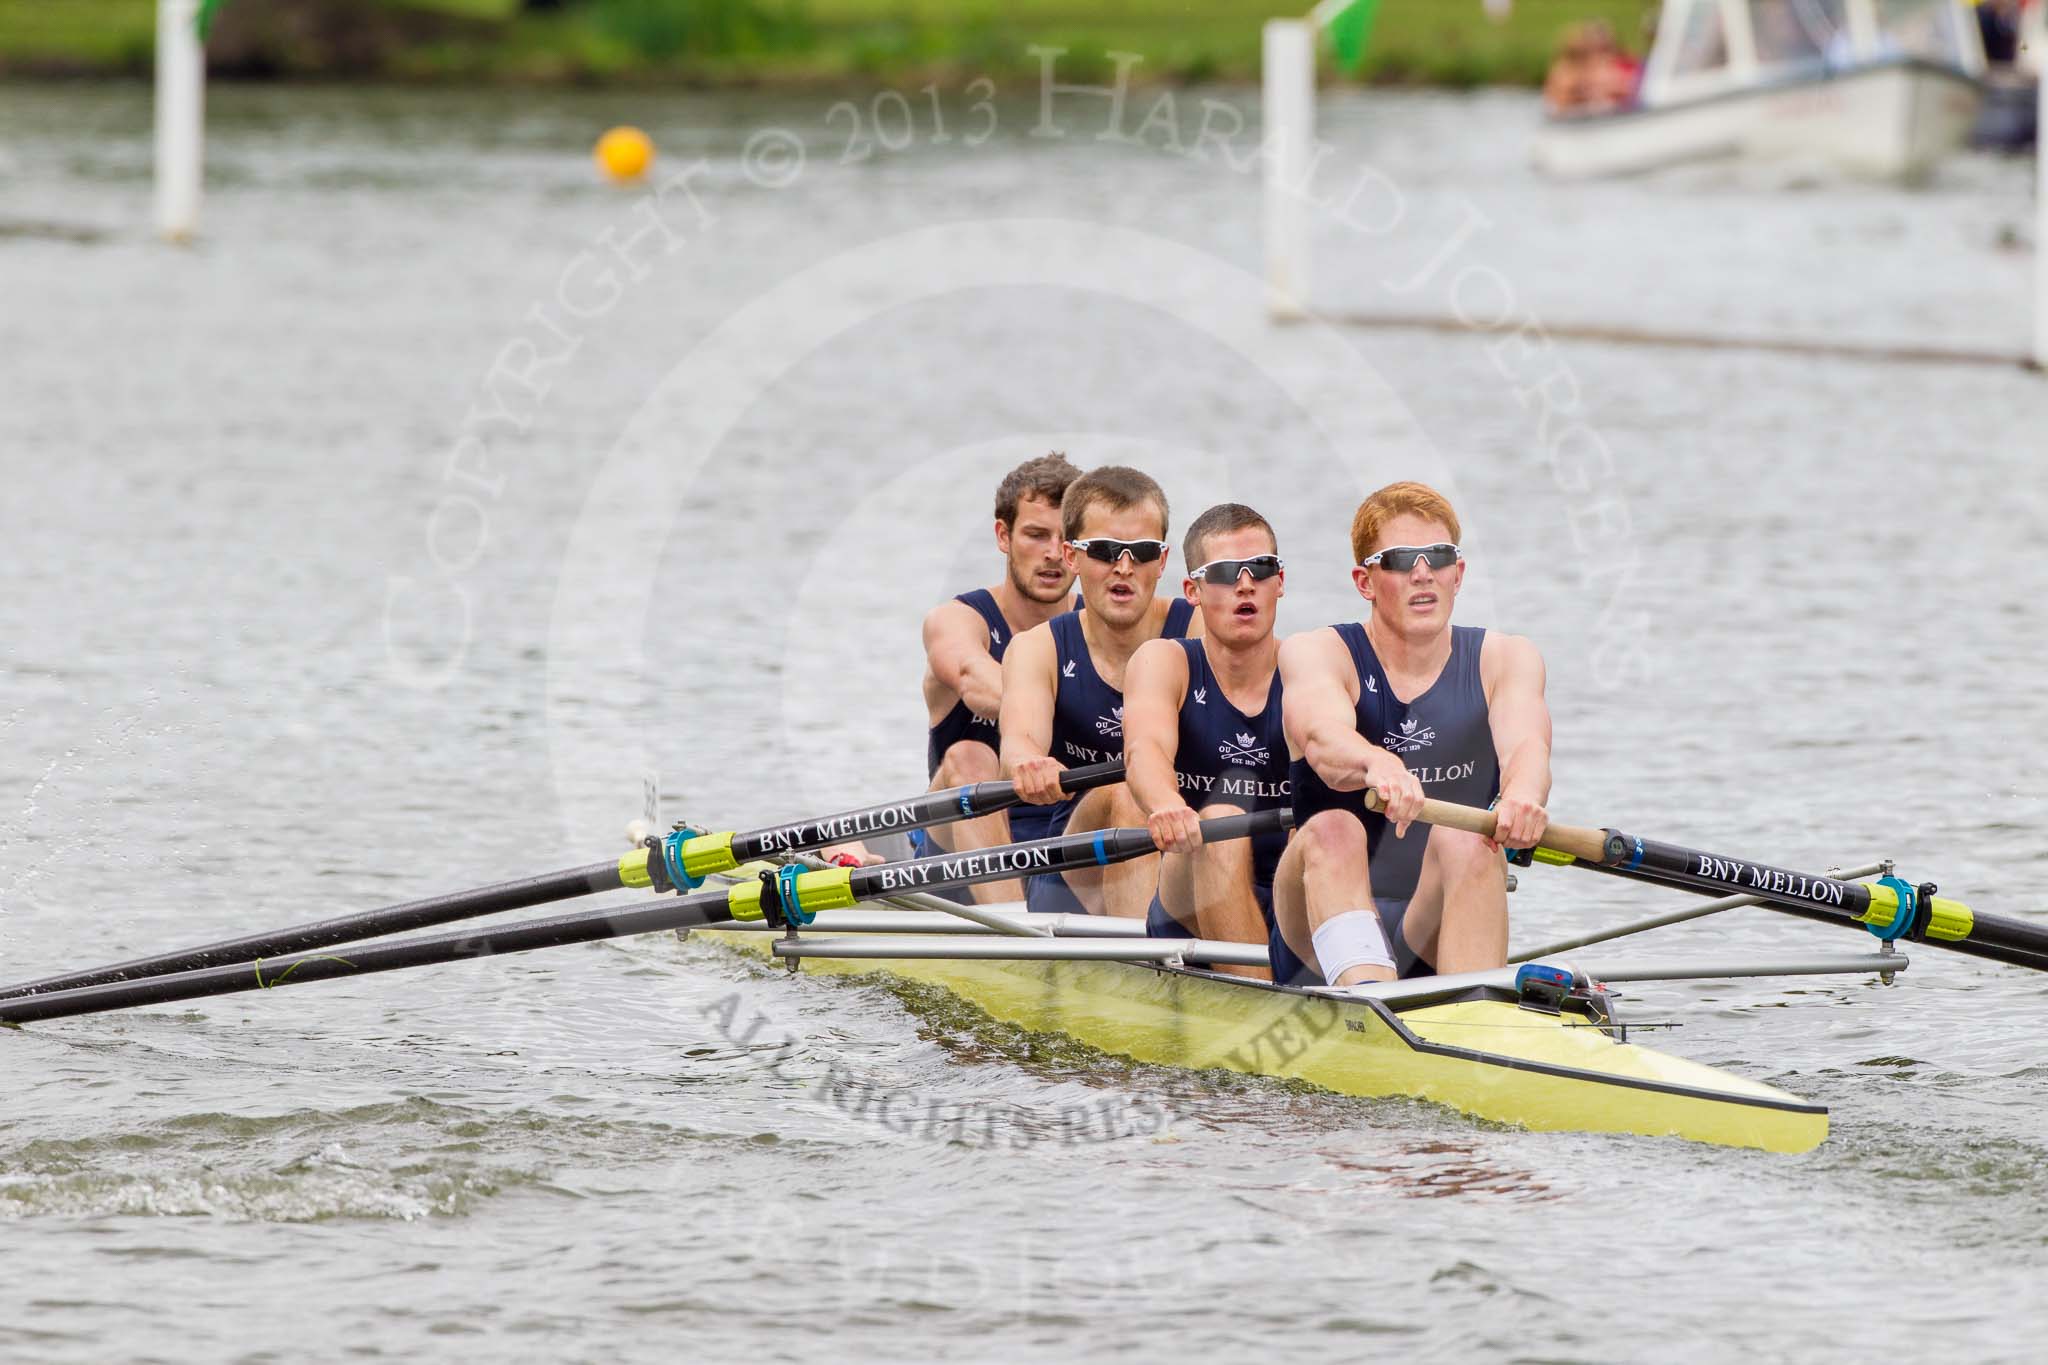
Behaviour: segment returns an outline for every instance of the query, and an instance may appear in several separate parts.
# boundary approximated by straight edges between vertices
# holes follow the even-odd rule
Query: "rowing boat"
[[[656,788],[628,853],[597,863],[0,987],[0,1026],[288,987],[671,931],[702,933],[729,948],[844,973],[884,972],[941,986],[1009,1025],[1055,1032],[1143,1063],[1279,1077],[1359,1097],[1409,1097],[1528,1129],[1657,1135],[1778,1152],[1807,1151],[1826,1138],[1826,1108],[1758,1081],[1635,1044],[1612,1010],[1609,983],[1860,972],[1891,981],[1910,961],[1897,945],[1908,941],[2048,973],[2048,924],[1985,912],[1894,876],[1888,862],[1812,875],[1622,832],[1552,823],[1518,862],[1579,867],[1710,897],[1708,903],[1528,951],[1498,970],[1338,988],[1273,986],[1216,970],[1267,963],[1264,944],[1147,938],[1136,921],[1043,914],[938,899],[978,885],[1108,866],[1158,851],[1146,828],[1111,828],[862,867],[820,866],[803,855],[847,837],[929,827],[1003,811],[1021,799],[1011,781],[981,783],[752,831],[705,833],[680,825],[661,835]],[[1574,955],[1599,943],[1742,906],[1759,906],[1875,935],[1874,952],[1778,962],[1592,962]],[[518,908],[631,888],[655,893],[651,899],[458,932],[386,937]],[[1289,827],[1292,812],[1268,809],[1201,820],[1204,842],[1267,836]],[[1494,812],[1425,799],[1418,821],[1495,838]],[[1069,791],[1121,781],[1119,762],[1064,773]]]
[[[726,949],[765,957],[777,952],[812,969],[863,975],[881,973],[941,987],[1005,1024],[1061,1034],[1102,1051],[1146,1063],[1199,1070],[1212,1068],[1304,1082],[1344,1095],[1369,1098],[1406,1097],[1434,1102],[1475,1117],[1532,1129],[1663,1136],[1785,1153],[1808,1151],[1827,1137],[1828,1110],[1775,1087],[1625,1040],[1600,991],[1581,991],[1539,1000],[1517,987],[1518,968],[1343,991],[1279,986],[1177,964],[963,956],[958,941],[904,936],[877,943],[878,915],[836,919],[827,911],[795,941],[810,951],[788,952],[792,941],[758,925],[688,931]],[[965,935],[979,925],[927,910],[888,926]],[[1022,954],[1045,938],[973,939],[971,943]],[[838,956],[856,945],[887,956]],[[1075,943],[1115,942],[1093,933]]]

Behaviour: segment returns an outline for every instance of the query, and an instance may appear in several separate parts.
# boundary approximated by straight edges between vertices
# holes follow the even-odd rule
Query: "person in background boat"
[[[2016,63],[2021,47],[2020,39],[2022,7],[2021,0],[1977,0],[1976,17],[1987,63],[1993,66],[2008,66]]]
[[[1577,114],[1607,112],[1633,104],[1641,72],[1640,63],[1621,48],[1611,27],[1603,21],[1591,21],[1572,25],[1566,30],[1544,84],[1544,100],[1552,114]]]
[[[1194,612],[1185,598],[1161,599],[1154,595],[1169,558],[1167,499],[1157,483],[1139,470],[1107,465],[1080,476],[1066,489],[1061,510],[1066,565],[1077,575],[1083,605],[1018,636],[1003,660],[1000,752],[1004,774],[1014,780],[1024,803],[1008,812],[1012,837],[1023,841],[1062,833],[1145,823],[1143,814],[1123,782],[1069,799],[1058,785],[1063,768],[1112,761],[1123,755],[1123,686],[1129,658],[1146,641],[1187,635]],[[1157,883],[1157,855],[1083,872],[1030,877],[1026,885],[1027,907],[1034,911],[1081,911],[1142,918]]]
[[[1181,586],[1203,621],[1199,638],[1161,639],[1143,643],[1131,657],[1124,688],[1126,781],[1163,856],[1146,923],[1151,937],[1195,937],[1266,945],[1275,970],[1222,966],[1221,971],[1294,985],[1307,970],[1273,926],[1272,879],[1286,841],[1285,833],[1204,844],[1200,820],[1288,805],[1288,756],[1282,724],[1282,691],[1278,677],[1277,604],[1284,591],[1284,568],[1271,524],[1251,507],[1227,502],[1203,512],[1190,526],[1182,545],[1189,568]]]
[[[1402,482],[1377,490],[1358,507],[1352,523],[1353,583],[1369,609],[1366,618],[1293,636],[1279,650],[1296,829],[1276,872],[1274,911],[1286,942],[1332,985],[1499,967],[1508,947],[1504,849],[1534,846],[1547,826],[1551,736],[1543,658],[1528,639],[1451,623],[1466,568],[1457,516],[1443,495],[1420,483]],[[1425,796],[1471,806],[1496,805],[1498,840],[1413,823]],[[1363,799],[1370,789],[1386,802],[1385,815],[1368,812]]]
[[[1081,472],[1058,451],[1014,467],[999,483],[994,498],[994,540],[1007,565],[998,584],[961,593],[928,611],[922,629],[926,666],[922,686],[928,717],[927,766],[932,791],[999,779],[999,717],[1002,695],[1002,660],[1011,640],[1074,605],[1069,596],[1073,577],[1062,546],[1060,504],[1067,487]],[[1007,815],[1001,813],[910,834],[915,856],[985,848],[1011,842]],[[971,899],[985,903],[1020,900],[1024,894],[1020,882],[1008,881],[975,886]],[[849,843],[821,851],[828,860],[874,864],[883,860],[860,843]]]

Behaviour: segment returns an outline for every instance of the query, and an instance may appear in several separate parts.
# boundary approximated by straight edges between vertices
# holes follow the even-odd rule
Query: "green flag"
[[[1352,0],[1351,4],[1338,13],[1329,25],[1340,67],[1347,75],[1356,73],[1360,66],[1381,0]]]
[[[197,16],[197,30],[199,38],[202,43],[207,39],[215,17],[224,0],[201,0]]]

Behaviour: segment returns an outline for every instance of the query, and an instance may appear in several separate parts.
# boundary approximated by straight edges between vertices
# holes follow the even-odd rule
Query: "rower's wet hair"
[[[1101,503],[1113,511],[1121,511],[1149,501],[1158,507],[1161,538],[1167,533],[1169,515],[1167,497],[1154,479],[1135,468],[1111,465],[1098,467],[1074,480],[1067,488],[1061,504],[1063,538],[1070,541],[1080,538],[1086,512],[1092,504]]]
[[[1202,545],[1209,537],[1254,528],[1263,530],[1277,553],[1277,537],[1270,523],[1260,514],[1248,506],[1238,503],[1223,503],[1210,508],[1196,518],[1187,531],[1183,545],[1186,566],[1190,569],[1201,566],[1208,559]]]
[[[1446,498],[1431,487],[1418,482],[1406,481],[1387,485],[1368,496],[1358,507],[1351,526],[1351,542],[1354,565],[1373,553],[1385,524],[1396,516],[1410,513],[1444,524],[1453,542],[1461,540],[1461,527],[1455,512]]]
[[[1080,471],[1066,459],[1063,452],[1055,451],[1027,461],[1010,471],[998,486],[995,499],[995,518],[1006,527],[1013,527],[1020,503],[1027,496],[1038,498],[1056,507],[1060,506],[1067,488],[1080,475]]]

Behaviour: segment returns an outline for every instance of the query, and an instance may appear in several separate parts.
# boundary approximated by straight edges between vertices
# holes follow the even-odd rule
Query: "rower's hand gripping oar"
[[[770,854],[811,850],[863,833],[906,831],[997,813],[1020,803],[1012,782],[996,781],[925,793],[914,798],[741,833],[704,834],[686,830],[659,837],[621,857],[599,863],[233,939],[48,978],[0,989],[0,1000],[233,964],[338,945],[625,888],[693,889],[707,876]],[[1060,776],[1063,789],[1070,795],[1123,780],[1121,761],[1067,770]]]
[[[791,864],[723,888],[621,908],[592,910],[471,932],[439,934],[365,945],[346,954],[309,953],[0,1000],[0,1023],[20,1023],[250,991],[718,923],[759,919],[806,924],[821,910],[849,908],[864,900],[908,889],[940,891],[1026,875],[1105,866],[1157,851],[1146,828],[1117,828],[868,867],[806,870]],[[1257,836],[1289,827],[1292,811],[1281,809],[1222,817],[1201,822],[1205,842]]]
[[[1975,956],[2048,971],[2048,927],[2015,918],[1978,913],[1962,902],[1937,896],[1933,883],[1912,884],[1893,876],[1866,884],[1793,871],[1745,859],[1722,856],[1614,830],[1566,826],[1552,822],[1532,853],[1534,860],[1563,865],[1578,864],[1682,887],[1752,894],[1772,908],[1838,923],[1860,925],[1882,940],[1926,942]],[[1419,821],[1494,838],[1495,812],[1425,798]],[[1384,806],[1377,792],[1366,792],[1366,805],[1376,811]]]

